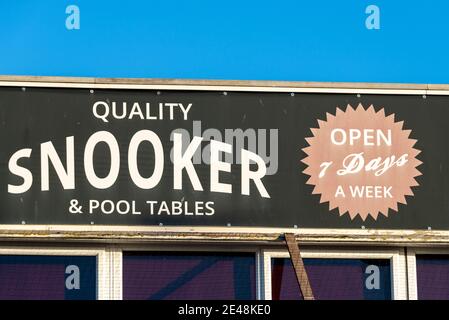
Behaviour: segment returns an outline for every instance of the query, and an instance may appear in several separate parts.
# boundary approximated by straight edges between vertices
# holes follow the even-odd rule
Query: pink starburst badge
[[[326,121],[318,120],[319,127],[311,129],[313,136],[305,139],[310,145],[302,150],[308,155],[302,160],[308,167],[302,172],[310,177],[306,183],[314,186],[312,194],[321,194],[320,203],[329,202],[330,210],[337,208],[341,216],[347,212],[352,220],[359,214],[363,221],[370,215],[376,220],[380,213],[388,217],[389,208],[398,212],[398,203],[407,204],[406,196],[413,196],[412,187],[419,186],[415,178],[422,174],[417,168],[422,162],[415,157],[421,152],[413,147],[417,141],[410,138],[411,130],[403,130],[403,121],[395,122],[394,114],[386,116],[383,108],[376,112],[372,105],[366,110],[360,103],[356,109],[349,105],[344,112],[337,107],[335,115],[326,113]]]

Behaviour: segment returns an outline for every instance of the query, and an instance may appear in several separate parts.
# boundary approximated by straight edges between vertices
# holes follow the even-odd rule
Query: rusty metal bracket
[[[314,300],[314,296],[303,261],[301,255],[299,246],[297,242],[294,234],[290,233],[285,233],[285,240],[287,244],[290,256],[296,275],[299,286],[302,294],[305,300]]]

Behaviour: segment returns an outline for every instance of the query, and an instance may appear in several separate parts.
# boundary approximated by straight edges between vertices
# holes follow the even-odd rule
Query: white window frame
[[[386,259],[390,260],[391,276],[391,294],[393,300],[407,300],[406,259],[403,248],[394,249],[352,248],[327,248],[323,247],[313,248],[308,248],[302,245],[301,252],[302,258],[344,259]],[[271,269],[271,258],[290,258],[288,250],[274,249],[276,250],[262,250],[264,282],[263,283],[263,299],[268,300],[272,300],[272,295],[271,278],[272,274]]]
[[[250,243],[242,244],[226,244],[221,242],[214,245],[200,243],[172,244],[168,243],[160,244],[107,244],[101,247],[97,244],[75,245],[59,244],[55,246],[50,246],[40,243],[34,246],[21,246],[17,245],[5,246],[0,246],[0,255],[38,255],[47,256],[51,255],[68,256],[97,256],[97,300],[123,300],[123,281],[122,277],[123,253],[128,251],[141,252],[179,252],[236,253],[253,253],[255,258],[256,300],[271,300],[271,258],[289,258],[288,250],[278,247],[272,249],[265,245],[257,245]],[[302,245],[301,252],[303,258],[329,258],[380,259],[387,259],[391,260],[392,288],[392,299],[407,299],[407,274],[406,259],[403,248],[376,249],[371,247],[355,248],[340,248],[321,246],[308,247]],[[410,278],[408,284],[410,285]]]
[[[96,276],[97,280],[96,287],[96,300],[107,300],[111,298],[110,282],[111,283],[110,255],[105,247],[99,247],[94,245],[89,247],[66,247],[60,248],[56,247],[38,246],[34,247],[30,246],[0,246],[0,255],[15,255],[38,256],[96,256]]]
[[[407,264],[408,284],[409,300],[418,300],[418,295],[417,274],[416,255],[442,255],[449,256],[449,249],[443,248],[428,248],[422,247],[424,248],[407,248]]]

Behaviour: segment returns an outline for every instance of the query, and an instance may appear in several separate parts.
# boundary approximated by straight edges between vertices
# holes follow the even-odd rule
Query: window
[[[364,299],[373,300],[378,300],[391,299],[391,281],[390,260],[356,259],[304,259],[304,263],[315,298],[316,299],[355,299],[360,300]],[[287,258],[276,258],[272,260],[272,296],[273,300],[285,299],[290,300],[301,299],[302,297],[291,260]]]
[[[256,299],[255,255],[250,253],[235,253],[229,254],[225,253],[169,252],[123,252],[123,299],[129,299],[166,300],[187,299],[206,299],[210,300],[219,299]]]
[[[301,253],[313,292],[316,299],[355,299],[359,300],[364,299],[407,299],[407,287],[406,258],[404,250],[400,248],[390,248],[348,247],[344,248],[317,246],[301,246]],[[266,299],[302,299],[301,292],[297,283],[296,276],[287,249],[266,249],[262,251],[263,261],[263,271],[262,296]]]
[[[96,265],[96,256],[56,256],[34,255],[0,255],[0,300],[10,299],[33,300],[75,300],[80,299],[85,300],[92,299],[96,299],[97,294],[96,286],[97,282]]]
[[[297,299],[301,298],[295,275],[286,248],[278,246],[265,249],[260,246],[247,245],[199,245],[195,244],[171,245],[138,244],[128,245],[96,245],[88,243],[83,245],[27,246],[0,246],[0,299],[175,299],[211,300],[218,299],[232,300],[279,299]],[[407,299],[407,278],[409,286],[416,282],[411,269],[416,267],[415,261],[406,264],[406,256],[403,248],[390,248],[310,246],[302,246],[301,250],[316,299]],[[414,254],[407,254],[408,259],[416,258]]]
[[[412,299],[431,300],[449,300],[449,254],[443,254],[431,249],[425,250],[418,250],[418,254],[414,255],[414,251],[410,250],[409,263],[409,273],[411,277],[410,282],[410,294]]]

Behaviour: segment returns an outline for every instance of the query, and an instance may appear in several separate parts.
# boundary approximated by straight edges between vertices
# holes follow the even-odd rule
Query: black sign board
[[[163,224],[173,226],[229,226],[321,228],[356,228],[403,229],[449,229],[449,97],[443,96],[329,94],[321,93],[295,93],[192,91],[173,91],[105,89],[91,91],[87,89],[1,87],[0,92],[0,224],[110,225],[151,226]]]

